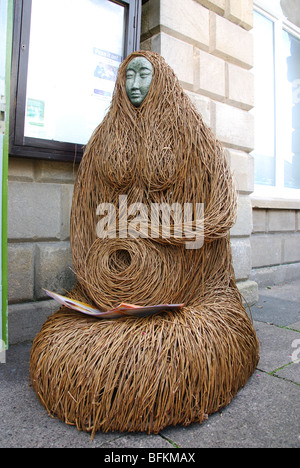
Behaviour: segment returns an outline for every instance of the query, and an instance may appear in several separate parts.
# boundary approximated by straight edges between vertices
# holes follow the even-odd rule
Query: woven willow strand
[[[178,311],[165,311],[158,315],[141,318],[128,317],[115,320],[100,320],[63,308],[48,318],[34,341],[31,353],[30,370],[33,387],[50,414],[95,436],[96,431],[143,431],[156,433],[168,425],[200,423],[210,414],[227,405],[252,374],[258,361],[258,342],[251,322],[243,306],[236,284],[232,265],[229,232],[236,218],[236,195],[229,167],[223,149],[183,91],[174,73],[161,56],[151,52],[138,52],[130,55],[120,67],[112,103],[105,118],[92,135],[79,168],[74,190],[71,218],[71,241],[73,262],[79,284],[69,294],[75,299],[92,302],[104,309],[126,302],[148,305],[184,302],[186,306]],[[185,249],[186,238],[114,238],[102,239],[97,236],[97,206],[102,203],[111,203],[117,208],[120,195],[126,195],[128,204],[142,202],[150,214],[152,203],[204,203],[204,244],[201,249]],[[143,56],[152,62],[154,69],[153,81],[148,94],[140,108],[135,108],[127,98],[124,83],[127,64],[135,56]]]

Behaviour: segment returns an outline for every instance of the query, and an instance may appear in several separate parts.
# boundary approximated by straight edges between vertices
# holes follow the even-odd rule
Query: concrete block
[[[75,275],[72,270],[72,260],[70,244],[69,242],[61,242],[57,243],[52,243],[38,244],[37,247],[36,263],[35,268],[35,277],[36,299],[43,299],[48,297],[43,290],[43,288],[62,294],[65,294],[66,292],[71,290],[75,283]]]
[[[150,2],[148,1],[142,5],[141,24],[141,38],[147,37],[147,35],[149,32],[149,8]]]
[[[212,127],[218,139],[226,146],[248,152],[252,151],[254,147],[254,120],[253,115],[246,111],[220,102],[212,102]]]
[[[224,60],[210,54],[201,50],[197,50],[195,64],[194,87],[195,91],[213,98],[225,101],[225,64]]]
[[[284,234],[283,237],[283,263],[290,263],[299,262],[300,260],[300,233],[295,233],[291,234]]]
[[[300,231],[300,211],[296,211],[296,230],[299,231]]]
[[[252,206],[255,208],[278,209],[300,210],[299,209],[300,204],[299,200],[284,198],[286,199],[280,198],[273,198],[265,197],[257,195],[252,195]]]
[[[151,51],[152,51],[152,38],[147,38],[149,39],[146,39],[142,41],[141,40],[140,46],[140,50]]]
[[[61,189],[62,191],[62,208],[61,231],[61,240],[65,240],[69,239],[70,233],[70,216],[72,203],[72,199],[74,187],[73,185],[69,185],[65,184],[67,185],[62,185]]]
[[[213,54],[222,58],[230,62],[248,69],[253,68],[253,37],[251,33],[243,29],[237,25],[211,11],[210,14],[210,47],[209,51]]]
[[[251,244],[252,258],[252,267],[254,268],[258,267],[278,265],[282,263],[282,239],[280,235],[272,234],[268,235],[266,234],[262,235],[258,234],[256,235],[252,235],[250,239]]]
[[[150,4],[148,6],[148,12],[146,8],[146,13],[148,17],[148,19],[144,20],[143,32],[147,28],[148,29],[148,33],[153,34],[154,34],[160,30],[161,20],[161,7],[162,5],[160,0],[150,0],[146,3]],[[145,5],[143,5],[144,9]]]
[[[252,213],[253,217],[253,232],[256,233],[261,233],[266,232],[267,228],[267,211],[264,209],[253,209]]]
[[[268,231],[270,232],[293,231],[295,231],[296,227],[295,210],[273,210],[269,210],[268,215]]]
[[[73,184],[75,180],[78,164],[74,164],[66,162],[51,161],[43,160],[37,160],[36,164],[35,173],[37,182],[43,182],[62,183],[66,184],[67,183]]]
[[[254,158],[247,153],[235,150],[231,150],[227,149],[226,152],[228,153],[230,164],[235,182],[237,190],[240,192],[250,194],[254,189]]]
[[[254,105],[254,77],[253,73],[238,66],[228,63],[226,65],[226,102],[233,105],[237,106],[243,109],[248,110],[252,109]]]
[[[226,0],[196,0],[196,1],[210,10],[214,11],[219,14],[223,15],[225,11]]]
[[[248,188],[249,192],[253,192],[254,190],[254,186],[255,176],[254,171],[255,173],[255,163],[254,158],[253,156],[249,154],[248,157]]]
[[[279,265],[271,267],[265,267],[252,269],[250,279],[256,281],[260,287],[275,285],[294,281],[300,279],[300,263],[293,263],[291,264]]]
[[[22,244],[8,244],[7,250],[8,266],[7,270],[8,290],[8,302],[16,302],[33,300],[34,288],[34,244],[28,244],[24,243]]]
[[[174,1],[166,0],[150,0],[149,5],[149,31],[155,34],[157,31],[163,31],[179,39],[186,41],[203,49],[208,50],[209,44],[209,11],[199,3],[192,0],[178,0]]]
[[[235,237],[248,236],[252,233],[253,226],[252,219],[252,209],[250,197],[247,195],[239,195],[238,200],[238,207],[237,220],[235,224],[230,231],[231,237]]]
[[[211,103],[210,99],[195,93],[194,92],[186,91],[187,94],[190,98],[195,107],[202,117],[203,120],[205,124],[206,124],[209,128],[211,124]]]
[[[57,184],[46,184],[18,182],[9,182],[8,187],[8,239],[18,239],[33,240],[45,238],[46,239],[59,239],[60,235],[61,221],[61,187]]]
[[[228,0],[226,6],[225,13],[225,17],[247,30],[253,29],[253,0]]]
[[[193,46],[164,33],[160,33],[152,38],[152,50],[162,55],[166,61],[173,69],[178,78],[184,86],[186,86],[192,90],[194,78],[194,61]]]
[[[247,280],[248,281],[238,282],[237,285],[238,289],[242,296],[244,306],[246,307],[246,311],[248,306],[250,307],[255,305],[258,301],[258,286],[256,282],[255,281]]]
[[[231,247],[233,260],[233,264],[235,275],[237,280],[244,280],[248,279],[251,273],[251,247],[249,238],[232,238],[231,241]]]
[[[46,319],[60,307],[56,301],[52,300],[46,300],[46,301],[17,304],[10,305],[8,308],[8,326],[9,344],[11,345],[29,340],[33,340],[41,328]]]
[[[32,182],[35,176],[34,171],[34,161],[31,159],[23,158],[19,158],[9,157],[8,166],[8,181],[23,181]]]

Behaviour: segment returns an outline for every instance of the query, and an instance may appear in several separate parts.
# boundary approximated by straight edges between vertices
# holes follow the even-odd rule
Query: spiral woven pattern
[[[175,303],[182,292],[182,285],[184,278],[182,274],[184,257],[182,255],[182,249],[170,248],[158,245],[146,239],[108,239],[104,241],[97,239],[92,245],[86,258],[84,283],[88,294],[103,310],[109,309],[120,302],[120,298],[127,303],[149,305],[165,303]],[[170,285],[168,291],[164,290],[166,284]]]

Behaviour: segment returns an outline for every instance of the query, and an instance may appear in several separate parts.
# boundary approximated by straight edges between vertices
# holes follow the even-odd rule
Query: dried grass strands
[[[168,425],[202,422],[208,415],[227,405],[253,372],[258,360],[258,342],[236,286],[232,263],[229,234],[236,217],[236,194],[224,151],[184,93],[174,73],[160,56],[151,52],[138,52],[130,55],[120,67],[112,104],[105,118],[91,137],[80,165],[74,189],[71,218],[71,242],[74,268],[79,282],[69,295],[75,299],[94,303],[102,308],[111,308],[122,302],[132,302],[141,305],[185,302],[184,309],[143,318],[96,319],[63,308],[48,319],[34,341],[30,361],[30,370],[33,386],[49,413],[85,431],[136,431],[157,432]],[[128,204],[142,202],[150,211],[151,203],[204,203],[204,244],[201,249],[185,250],[185,238],[131,239],[99,239],[96,232],[97,219],[96,210],[100,203],[113,203],[117,209],[120,195],[128,195]],[[124,85],[126,68],[129,61],[138,54],[147,57],[154,66],[154,78],[148,94],[140,108],[135,108],[127,98]]]
[[[126,318],[113,321],[90,318],[63,309],[48,319],[34,343],[31,354],[31,377],[35,390],[49,413],[85,431],[133,431],[157,432],[167,425],[199,422],[228,403],[245,383],[253,371],[258,358],[256,337],[250,322],[242,308],[237,312],[238,301],[229,295],[227,289],[227,297],[213,303],[208,299],[198,308],[185,308],[182,313],[170,312],[158,316],[139,319]]]

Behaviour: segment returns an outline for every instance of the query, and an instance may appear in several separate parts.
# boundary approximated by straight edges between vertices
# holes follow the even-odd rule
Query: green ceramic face
[[[126,90],[128,97],[133,105],[138,108],[142,103],[147,95],[152,81],[153,75],[153,66],[150,61],[143,57],[136,57],[131,60],[127,67],[126,72]]]

